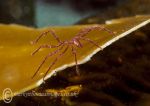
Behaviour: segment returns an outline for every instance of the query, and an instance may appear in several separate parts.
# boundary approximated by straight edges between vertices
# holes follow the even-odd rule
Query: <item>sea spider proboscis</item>
[[[44,79],[52,67],[58,60],[60,58],[64,55],[69,48],[71,49],[72,53],[74,56],[76,67],[76,71],[79,76],[78,62],[77,59],[77,50],[75,49],[80,48],[84,47],[83,46],[83,45],[80,40],[83,40],[88,42],[96,46],[101,49],[101,47],[94,41],[86,37],[86,35],[90,32],[94,30],[100,30],[100,31],[102,30],[107,32],[111,34],[114,34],[114,32],[113,32],[107,28],[103,27],[105,26],[99,25],[91,25],[93,26],[86,27],[80,30],[72,39],[63,41],[61,40],[60,39],[53,29],[49,29],[49,30],[44,32],[35,39],[37,40],[32,41],[32,44],[34,44],[38,42],[42,37],[47,35],[49,33],[56,39],[58,43],[57,45],[53,45],[47,44],[42,45],[35,50],[32,54],[33,55],[37,53],[40,49],[45,48],[55,48],[57,49],[52,52],[51,52],[46,56],[38,67],[36,71],[32,77],[33,79],[39,71],[42,66],[48,58],[58,53],[59,53],[58,55],[50,65],[47,70],[43,77],[43,81]]]

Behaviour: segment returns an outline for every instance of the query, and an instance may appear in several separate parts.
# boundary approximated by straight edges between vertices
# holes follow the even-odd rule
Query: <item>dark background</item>
[[[0,3],[0,22],[3,23],[16,23],[30,26],[41,27],[57,25],[70,25],[78,23],[84,23],[80,21],[85,19],[86,18],[91,17],[89,22],[85,22],[86,24],[89,23],[94,23],[95,20],[97,22],[94,18],[98,18],[99,22],[103,22],[106,20],[114,18],[118,18],[126,16],[131,16],[139,14],[149,14],[150,12],[150,0],[1,0]]]
[[[97,14],[101,14],[101,10],[105,10],[110,7],[113,7],[119,4],[121,0],[1,0],[0,3],[0,22],[3,23],[15,23],[27,25],[32,26],[42,27],[52,25],[70,25],[75,23],[84,18]]]

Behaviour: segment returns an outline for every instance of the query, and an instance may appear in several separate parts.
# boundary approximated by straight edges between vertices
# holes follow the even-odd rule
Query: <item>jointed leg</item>
[[[76,69],[77,75],[80,75],[78,65],[77,58],[77,54],[75,49],[72,45],[72,52],[74,56],[76,65]]]
[[[77,39],[75,40],[79,43],[80,47],[84,47],[83,46],[79,39]]]
[[[61,41],[54,31],[55,30],[49,29],[48,31],[44,32],[39,36],[38,36],[36,40],[31,43],[34,44],[38,42],[42,37],[47,35],[48,33],[52,33],[50,34],[59,42],[57,43],[61,43]]]
[[[37,70],[32,77],[33,79],[35,76],[39,71],[42,66],[48,58],[56,54],[63,49],[64,45],[61,46],[61,47],[54,51],[48,54],[43,60],[39,66]]]
[[[68,49],[69,46],[67,44],[67,46],[63,52],[59,54],[56,58],[51,64],[47,70],[43,78],[43,82],[44,80],[44,79],[48,73],[49,71],[52,67],[58,60],[58,59],[62,57]]]
[[[114,31],[113,33],[112,31],[108,29],[103,26],[99,25],[96,25],[88,27],[82,29],[79,33],[76,34],[76,36],[79,36],[84,37],[85,36],[90,32],[94,30],[103,30],[109,33],[114,35]]]
[[[56,48],[62,45],[63,44],[53,45],[43,44],[45,45],[42,45],[35,50],[31,55],[33,55],[39,51],[40,49],[45,48]]]
[[[58,42],[59,43],[61,43],[61,41],[58,36],[59,35],[56,35],[55,31],[51,29],[49,31]]]
[[[83,37],[79,39],[87,41],[90,43],[96,46],[101,49],[102,49],[99,45],[92,40],[88,38]]]

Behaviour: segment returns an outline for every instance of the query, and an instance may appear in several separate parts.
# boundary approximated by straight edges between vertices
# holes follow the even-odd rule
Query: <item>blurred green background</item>
[[[0,22],[3,23],[16,23],[21,24],[38,27],[50,26],[57,25],[70,25],[76,23],[82,19],[83,19],[96,14],[100,12],[100,11],[112,6],[116,5],[118,2],[116,1],[122,1],[120,0],[1,0],[0,3]]]

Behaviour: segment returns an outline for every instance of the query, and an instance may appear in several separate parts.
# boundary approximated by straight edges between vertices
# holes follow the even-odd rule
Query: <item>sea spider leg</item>
[[[67,46],[63,52],[59,54],[56,58],[51,64],[47,70],[43,78],[43,82],[44,80],[44,79],[48,73],[49,71],[52,67],[58,60],[60,58],[65,54],[69,47],[69,45],[67,45]]]
[[[61,46],[61,47],[54,51],[48,54],[43,60],[39,66],[37,70],[32,77],[33,79],[35,76],[39,71],[42,66],[49,57],[54,55],[63,49],[64,45]]]
[[[76,39],[76,40],[78,43],[80,47],[84,47],[83,46],[79,39]]]
[[[113,33],[112,31],[108,29],[103,26],[99,25],[96,25],[88,27],[82,29],[79,33],[76,34],[76,36],[84,37],[85,36],[90,32],[97,29],[99,30],[103,30],[109,33],[114,35],[114,31]]]
[[[50,29],[48,31],[44,32],[39,36],[36,38],[36,40],[31,43],[34,44],[38,42],[44,35],[45,37],[48,33],[52,33],[50,34],[59,42],[57,43],[61,43],[61,41],[57,35],[56,34],[54,30]]]
[[[98,47],[98,48],[102,49],[99,45],[92,40],[88,38],[82,37],[79,39],[87,41],[92,44]]]
[[[62,45],[62,42],[61,44],[55,45],[50,45],[46,44],[42,45],[35,50],[31,55],[33,55],[39,51],[40,49],[45,48],[56,48]]]
[[[80,75],[78,64],[77,58],[77,54],[75,49],[72,44],[72,52],[74,56],[76,65],[76,69],[77,75]]]
[[[63,42],[59,39],[59,38],[57,34],[56,34],[54,30],[49,30],[50,32],[58,42],[59,43]]]

